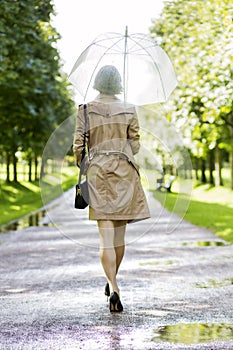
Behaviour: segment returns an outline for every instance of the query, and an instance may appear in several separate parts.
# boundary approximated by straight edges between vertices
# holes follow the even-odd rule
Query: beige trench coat
[[[90,200],[89,211],[89,220],[124,220],[131,222],[145,219],[150,217],[149,211],[145,195],[141,185],[138,167],[133,156],[139,151],[139,127],[138,120],[134,105],[125,104],[114,96],[99,95],[96,100],[87,104],[89,155],[87,174]],[[77,118],[76,131],[74,137],[73,151],[76,157],[77,163],[80,167],[81,156],[83,148],[84,130],[84,108],[80,105]]]

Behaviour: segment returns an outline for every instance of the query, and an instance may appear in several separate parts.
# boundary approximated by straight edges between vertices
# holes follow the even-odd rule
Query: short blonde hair
[[[121,79],[120,73],[118,71],[115,66],[109,65],[107,65],[102,67],[96,75],[93,88],[101,93],[107,94],[109,95],[120,94],[122,90]]]

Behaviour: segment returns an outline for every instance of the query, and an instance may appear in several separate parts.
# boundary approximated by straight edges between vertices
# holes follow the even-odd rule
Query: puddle
[[[200,247],[204,246],[202,247],[211,246],[225,246],[230,244],[229,242],[217,241],[191,241],[189,242],[183,242],[182,244],[183,246],[194,247]]]
[[[47,223],[42,223],[42,219],[45,217],[46,211],[47,210],[42,210],[27,216],[26,216],[20,219],[9,224],[4,225],[0,226],[0,232],[17,231],[15,230],[24,229],[33,226],[47,226],[51,225]]]
[[[205,323],[203,324],[178,324],[172,325],[162,326],[157,329],[153,331],[153,336],[152,341],[157,342],[168,342],[173,343],[192,344],[207,343],[213,341],[228,341],[233,339],[233,324],[211,324]]]
[[[216,288],[228,286],[233,285],[233,278],[226,278],[221,281],[217,281],[213,279],[208,279],[206,283],[201,283],[199,282],[195,283],[195,287],[198,288]]]

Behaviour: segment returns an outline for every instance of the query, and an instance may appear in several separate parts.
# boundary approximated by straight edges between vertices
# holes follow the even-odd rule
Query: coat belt
[[[100,150],[102,151],[98,151],[90,152],[89,160],[91,161],[96,155],[107,155],[105,156],[113,155],[117,155],[122,158],[128,160],[129,163],[134,167],[140,177],[139,168],[134,161],[132,161],[128,155],[125,152],[112,150]]]
[[[125,159],[129,159],[128,155],[125,153],[121,151],[109,150],[103,150],[99,151],[96,151],[92,152],[94,153],[90,152],[90,160],[91,160],[97,155],[104,155],[108,156],[111,155],[117,155]]]

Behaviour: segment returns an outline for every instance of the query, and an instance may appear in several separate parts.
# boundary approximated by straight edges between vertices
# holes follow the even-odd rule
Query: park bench
[[[174,182],[176,177],[174,176],[170,176],[168,180],[165,183],[163,178],[159,179],[157,179],[157,188],[156,190],[160,191],[164,191],[171,192],[171,188],[173,183]]]

